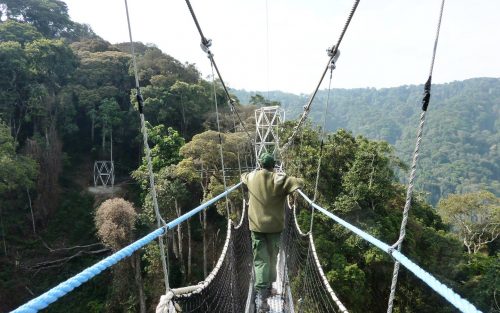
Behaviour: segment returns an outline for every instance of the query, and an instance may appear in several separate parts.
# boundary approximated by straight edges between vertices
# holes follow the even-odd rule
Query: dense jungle
[[[8,312],[156,228],[142,139],[129,43],[111,44],[83,24],[70,20],[65,2],[58,0],[0,0],[0,312]],[[403,253],[485,312],[500,312],[500,78],[479,78],[434,85]],[[202,77],[195,64],[182,63],[152,44],[135,43],[139,80],[144,100],[144,109],[160,210],[165,220],[172,220],[223,191],[214,98],[219,104],[224,159],[230,185],[239,182],[238,165],[255,166],[254,150],[246,142],[247,133],[235,122],[220,82]],[[397,241],[418,120],[423,85],[376,89],[332,89],[332,106],[327,118],[317,202],[330,211],[387,243]],[[324,216],[317,215],[314,230],[317,252],[328,280],[350,312],[385,312],[394,260]],[[153,312],[164,289],[158,245],[154,242],[50,306],[45,312]],[[196,216],[169,233],[170,283],[176,287],[201,281],[214,266],[224,241],[226,222],[224,202]],[[319,91],[310,118],[288,154],[284,156],[287,173],[306,179],[305,193],[313,194],[322,130],[319,126],[328,91]],[[267,92],[232,90],[235,106],[248,130],[255,132],[254,110],[263,106],[279,105],[287,112],[281,135],[286,142],[308,97],[276,91]],[[394,312],[457,312],[454,308],[406,270],[401,271]],[[94,188],[94,161],[114,161],[114,187]],[[242,194],[238,191],[228,199],[231,214],[238,216]],[[310,220],[307,204],[300,209],[300,221],[306,228]]]

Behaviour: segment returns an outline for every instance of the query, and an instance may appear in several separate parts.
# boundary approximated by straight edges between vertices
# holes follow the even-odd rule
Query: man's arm
[[[243,173],[241,176],[241,180],[244,185],[247,185],[248,183],[248,177],[249,173],[247,172],[248,173]]]
[[[304,185],[304,181],[302,178],[298,178],[291,176],[287,176],[286,179],[284,186],[285,191],[287,194],[291,193],[296,190],[302,188]]]

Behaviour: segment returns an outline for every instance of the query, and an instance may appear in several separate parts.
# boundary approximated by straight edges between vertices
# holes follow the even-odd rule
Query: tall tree
[[[496,240],[500,235],[500,199],[491,193],[486,191],[464,194],[456,194],[450,195],[439,202],[437,207],[439,214],[443,217],[444,221],[452,225],[452,231],[456,233],[467,249],[468,254],[477,253],[488,244]]]
[[[33,26],[29,24],[25,23],[21,23],[13,20],[8,20],[3,23],[0,23],[0,42],[5,41],[12,41],[20,43],[23,47],[27,43],[42,38],[42,34]]]
[[[113,128],[117,126],[121,123],[122,115],[123,115],[118,104],[116,100],[107,98],[101,101],[99,108],[97,122],[101,127],[102,145],[102,149],[103,157],[106,150],[106,135],[109,135],[110,139],[110,153],[111,161],[113,158],[113,141],[112,143]]]
[[[73,28],[73,23],[69,18],[67,5],[63,1],[57,0],[2,0],[0,3],[0,9],[1,17],[24,22],[34,25],[44,36],[51,38],[62,35],[65,32]]]

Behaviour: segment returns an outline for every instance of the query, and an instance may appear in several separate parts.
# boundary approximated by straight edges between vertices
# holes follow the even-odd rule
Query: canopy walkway
[[[240,222],[236,224],[229,220],[227,234],[224,246],[216,266],[205,280],[196,285],[175,289],[169,289],[161,299],[157,309],[157,313],[192,312],[253,312],[254,306],[252,276],[252,257],[247,215],[244,209]],[[282,234],[281,242],[282,246],[279,257],[278,268],[278,280],[275,286],[279,293],[270,300],[272,312],[349,312],[339,299],[325,277],[315,249],[313,233],[303,233],[299,227],[295,213],[296,208],[292,205],[286,208],[286,227]],[[101,261],[11,312],[20,313],[38,312],[84,283],[164,234],[169,230],[210,206],[239,187],[239,183],[216,197],[150,233],[144,237]],[[311,201],[303,192],[299,191],[302,197],[324,215],[348,229],[391,256],[462,312],[481,312],[473,305],[440,282],[401,253],[367,233],[350,224]]]
[[[159,239],[160,252],[165,278],[165,293],[159,301],[156,313],[195,312],[245,312],[252,313],[255,309],[252,251],[247,211],[244,205],[239,221],[227,220],[227,233],[222,251],[214,268],[204,280],[195,285],[171,289],[168,280],[168,270],[162,237],[170,230],[197,214],[211,207],[214,203],[227,196],[241,185],[241,182],[229,188],[226,185],[225,169],[220,138],[221,166],[224,182],[224,192],[172,221],[166,223],[159,213],[143,111],[143,101],[139,82],[129,18],[129,31],[136,83],[136,92],[150,180],[150,186],[158,228],[149,234],[14,310],[15,313],[29,313],[36,312],[45,308],[73,290],[156,239]],[[312,201],[303,191],[298,190],[298,194],[305,202],[307,207],[299,208],[296,203],[289,202],[286,208],[286,226],[281,235],[281,244],[277,267],[278,277],[274,285],[278,293],[269,300],[272,312],[339,312],[346,313],[348,310],[334,292],[336,286],[331,286],[326,278],[316,251],[313,229],[314,214],[316,210],[332,223],[337,223],[390,256],[395,264],[388,306],[388,313],[392,312],[392,307],[397,281],[399,266],[403,266],[451,304],[462,312],[472,313],[481,312],[475,307],[405,256],[400,250],[405,234],[405,229],[411,202],[413,183],[427,107],[430,99],[431,81],[439,31],[444,4],[443,0],[441,6],[429,77],[425,85],[422,103],[422,111],[407,193],[399,239],[392,245],[387,244],[349,223],[315,203],[323,146],[323,131],[321,142],[314,196]],[[329,60],[315,90],[304,107],[304,111],[290,137],[281,150],[276,148],[275,153],[281,153],[292,145],[307,117],[316,94],[326,73],[330,69],[330,82],[337,58],[340,44],[359,2],[356,0],[338,41],[328,51]],[[252,146],[256,145],[238,113],[221,76],[213,55],[210,51],[211,41],[205,37],[197,20],[190,2],[186,0],[190,12],[200,34],[202,49],[206,52],[224,90],[232,113],[236,115]],[[297,209],[312,209],[310,228],[307,232],[301,231],[297,217]],[[217,102],[214,92],[214,98],[218,129],[220,133]],[[328,100],[325,110],[324,119],[327,113]],[[128,19],[128,7],[125,1]]]

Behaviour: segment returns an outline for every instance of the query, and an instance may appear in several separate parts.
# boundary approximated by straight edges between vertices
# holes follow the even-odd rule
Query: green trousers
[[[260,290],[271,287],[273,282],[275,282],[277,274],[276,269],[277,261],[279,250],[281,232],[277,233],[267,233],[253,232],[252,230],[251,235],[252,239],[253,259],[255,275],[255,281],[254,286],[257,291]]]

